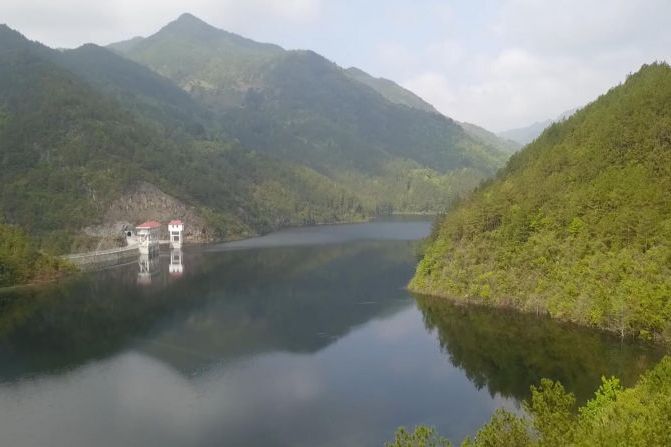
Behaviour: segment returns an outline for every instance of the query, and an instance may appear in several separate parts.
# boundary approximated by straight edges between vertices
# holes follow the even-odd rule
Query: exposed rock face
[[[167,230],[167,224],[170,220],[177,219],[181,220],[185,223],[184,238],[185,242],[208,242],[213,241],[214,237],[203,218],[194,207],[187,205],[176,198],[165,193],[152,184],[145,182],[140,182],[133,188],[129,190],[111,204],[105,215],[105,224],[85,228],[84,231],[91,236],[108,238],[122,235],[125,228],[132,228],[136,225],[148,220],[155,220],[164,224],[162,239],[168,239]]]

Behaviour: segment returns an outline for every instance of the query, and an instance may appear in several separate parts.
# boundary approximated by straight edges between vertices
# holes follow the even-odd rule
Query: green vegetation
[[[477,190],[470,198],[454,208],[436,227],[410,286],[414,291],[496,306],[508,306],[530,312],[547,312],[553,317],[642,337],[671,339],[671,107],[671,67],[662,63],[655,63],[630,76],[624,84],[613,89],[565,121],[552,125],[533,143],[513,156],[497,178]]]
[[[392,103],[399,104],[433,113],[439,113],[434,107],[412,92],[403,88],[392,81],[382,78],[376,78],[361,70],[355,67],[350,67],[344,71],[349,77],[372,88]]]
[[[68,264],[56,258],[51,257],[37,250],[33,244],[20,229],[0,223],[0,288],[12,285],[43,281],[54,278],[73,269]]]
[[[483,179],[492,175],[503,163],[507,155],[491,144],[469,135],[455,122],[435,112],[432,107],[413,94],[390,81],[376,79],[357,69],[345,70],[311,51],[286,51],[274,45],[258,43],[215,28],[186,13],[150,37],[111,45],[114,50],[166,76],[186,90],[213,114],[213,119],[227,137],[237,139],[244,147],[251,148],[270,157],[309,167],[347,189],[361,200],[367,209],[406,211],[442,211],[455,198],[469,191]]]
[[[478,431],[476,435],[463,441],[462,447],[506,446],[515,447],[536,446],[541,447],[562,446],[671,446],[671,426],[668,419],[671,412],[671,357],[665,357],[660,364],[643,376],[633,388],[624,389],[616,378],[602,379],[602,384],[591,400],[576,410],[574,396],[566,392],[560,383],[545,379],[537,386],[532,387],[532,397],[523,404],[524,415],[520,416],[501,409],[496,411],[489,422]],[[449,442],[436,434],[435,429],[419,426],[412,433],[399,428],[395,441],[386,445],[391,447],[450,446]]]
[[[284,225],[360,219],[373,213],[355,195],[314,170],[299,165],[273,160],[242,148],[238,144],[214,139],[208,141],[195,139],[193,135],[172,125],[177,118],[169,110],[188,111],[189,100],[163,84],[156,87],[172,94],[156,93],[163,103],[152,101],[151,81],[156,75],[132,62],[123,60],[130,68],[125,71],[129,78],[111,72],[94,87],[64,67],[76,67],[69,52],[62,54],[27,40],[4,26],[0,31],[0,39],[4,44],[0,54],[0,173],[3,189],[0,195],[0,210],[6,221],[18,225],[34,237],[39,246],[53,253],[86,249],[91,240],[76,235],[85,226],[102,222],[108,205],[139,181],[147,181],[187,203],[195,205],[209,221],[217,237],[228,238],[254,234]],[[98,66],[116,65],[120,58],[107,50],[91,48]],[[170,112],[165,115],[141,112],[152,104]],[[117,92],[118,101],[103,92]],[[189,115],[198,123],[199,115]]]

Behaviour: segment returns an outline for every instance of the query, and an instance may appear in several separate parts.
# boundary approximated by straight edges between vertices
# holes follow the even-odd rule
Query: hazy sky
[[[525,125],[551,117],[592,100],[647,62],[671,59],[671,0],[499,0],[444,0],[190,0],[1,0],[0,20],[31,38],[55,47],[74,47],[86,42],[104,44],[138,35],[149,35],[183,12],[190,12],[215,26],[258,40],[277,43],[287,48],[311,48],[343,66],[357,66],[374,75],[389,78],[414,91],[453,118],[476,123],[496,131]]]

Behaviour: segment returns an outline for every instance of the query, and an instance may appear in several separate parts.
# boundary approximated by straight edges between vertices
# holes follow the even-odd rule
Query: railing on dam
[[[131,245],[129,246],[83,253],[72,254],[63,256],[62,258],[74,264],[83,270],[87,270],[116,265],[128,261],[133,258],[137,258],[139,251],[138,245]]]

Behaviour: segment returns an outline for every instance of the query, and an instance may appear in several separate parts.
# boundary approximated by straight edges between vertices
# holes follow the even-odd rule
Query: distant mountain
[[[552,124],[533,142],[514,155],[494,179],[448,213],[437,227],[410,287],[419,292],[497,306],[508,306],[535,313],[548,312],[552,317],[646,338],[671,339],[671,135],[671,68],[662,62],[644,66],[627,80],[565,120]]]
[[[536,122],[528,126],[504,131],[497,134],[499,137],[517,142],[518,143],[523,146],[533,141],[548,127],[553,123],[566,119],[575,113],[577,109],[571,109],[561,114],[557,117],[553,119],[549,119],[544,121]]]
[[[433,113],[440,113],[430,104],[412,92],[404,88],[392,81],[382,78],[376,78],[355,67],[351,67],[345,70],[345,71],[351,78],[369,86],[382,95],[388,100],[394,103]],[[520,148],[522,145],[514,141],[502,138],[491,132],[483,128],[473,124],[464,122],[457,122],[469,136],[478,141],[482,142],[507,154],[512,154]]]
[[[523,146],[516,141],[504,138],[477,125],[465,122],[459,122],[460,126],[471,136],[490,145],[507,154],[511,154],[519,150]]]
[[[433,108],[414,95],[389,81],[376,79],[356,69],[345,70],[312,51],[287,51],[275,45],[259,43],[213,27],[189,14],[185,14],[153,35],[133,43],[112,44],[111,48],[171,79],[216,115],[226,135],[240,141],[243,145],[279,159],[304,164],[357,191],[370,203],[399,210],[418,211],[438,210],[446,206],[444,201],[435,202],[439,191],[449,191],[450,199],[460,195],[494,173],[507,157],[499,149],[466,133],[457,123],[435,112]]]

